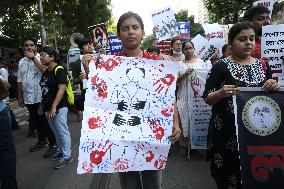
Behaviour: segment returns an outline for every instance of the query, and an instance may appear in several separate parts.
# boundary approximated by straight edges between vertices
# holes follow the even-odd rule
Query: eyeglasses
[[[267,20],[270,21],[270,17],[268,16],[258,16],[257,15],[256,20],[261,21]]]

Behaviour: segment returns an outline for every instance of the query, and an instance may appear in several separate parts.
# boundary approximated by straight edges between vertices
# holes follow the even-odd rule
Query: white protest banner
[[[206,149],[207,147],[207,138],[209,122],[211,117],[211,106],[205,103],[204,99],[202,97],[205,86],[207,75],[210,70],[211,69],[195,69],[191,75],[190,74],[189,78],[191,81],[188,93],[189,94],[189,98],[188,104],[189,102],[190,122],[190,140],[191,148],[194,149]]]
[[[195,49],[195,55],[199,58],[203,57],[208,49],[209,48],[209,44],[208,40],[199,34],[195,36],[191,41],[194,45]]]
[[[270,11],[270,17],[272,15],[273,7],[273,6],[275,2],[275,0],[258,0],[260,1],[255,1],[253,4],[253,6],[262,6],[267,7]]]
[[[88,173],[106,173],[151,170],[157,170],[165,168],[168,153],[171,143],[168,137],[172,134],[173,118],[173,106],[175,99],[176,79],[178,70],[177,65],[169,61],[153,60],[131,57],[121,57],[109,55],[105,55],[98,59],[94,58],[90,63],[90,70],[88,84],[88,88],[86,93],[79,150],[79,159],[77,171],[79,174]]]
[[[154,26],[155,26],[160,30],[156,32],[156,36],[158,40],[159,41],[166,40],[170,38],[175,37],[178,35],[179,35],[178,25],[175,18],[173,10],[169,7],[153,12],[152,15],[152,19]]]
[[[261,50],[261,56],[269,58],[269,64],[271,67],[273,75],[273,77],[277,78],[278,77],[284,77],[284,67],[283,63],[284,57],[284,24],[279,24],[281,25],[271,25],[263,26],[262,29]]]
[[[205,31],[205,35],[207,39],[209,42],[209,44],[214,46],[219,49],[222,49],[225,43],[224,33],[222,28],[219,24],[215,23],[216,24],[207,24],[203,25],[204,31]]]

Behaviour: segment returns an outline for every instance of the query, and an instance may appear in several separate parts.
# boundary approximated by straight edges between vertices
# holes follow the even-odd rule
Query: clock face
[[[273,134],[279,127],[281,123],[281,110],[277,103],[272,99],[268,97],[264,96],[257,96],[252,98],[246,103],[242,113],[242,119],[245,126],[249,131],[256,135],[263,136],[265,136]]]

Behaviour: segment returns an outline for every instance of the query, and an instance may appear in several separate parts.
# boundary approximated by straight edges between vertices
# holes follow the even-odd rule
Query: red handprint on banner
[[[161,140],[164,136],[165,132],[163,127],[162,126],[160,122],[160,120],[150,120],[150,117],[148,120],[148,122],[147,122],[151,129],[157,140]]]
[[[172,115],[173,111],[173,103],[172,106],[169,108],[164,108],[161,110],[161,114],[166,117],[170,117]]]
[[[108,93],[107,92],[108,86],[107,86],[105,81],[104,80],[99,78],[98,75],[95,75],[95,76],[91,78],[92,87],[90,88],[93,90],[97,90],[98,94],[98,98],[99,97],[103,99],[107,98]]]
[[[118,158],[120,159],[115,160],[114,164],[114,168],[115,172],[118,172],[127,170],[129,167],[129,163],[128,161],[130,160],[126,159]]]
[[[89,166],[88,164],[85,160],[82,164],[82,168],[85,172],[86,173],[92,173],[93,172],[93,168],[94,168],[92,164],[93,163],[89,163]]]
[[[100,117],[100,116],[96,117],[89,118],[88,123],[90,129],[95,129],[100,127],[100,122],[102,121]]]
[[[95,164],[100,164],[102,161],[102,159],[108,150],[111,148],[112,144],[109,140],[107,140],[105,145],[100,149],[92,151],[92,153],[90,155],[90,161]],[[99,144],[98,147],[99,148],[103,145]]]
[[[105,68],[106,71],[112,71],[115,67],[119,66],[122,62],[121,61],[121,57],[114,56],[114,57],[109,58],[105,61],[102,60],[100,63],[97,67],[97,68],[102,69],[100,68]]]
[[[165,95],[166,95],[169,89],[169,88],[173,82],[174,82],[175,78],[172,74],[166,74],[166,76],[159,79],[153,84],[153,86],[157,85],[157,87],[155,91],[158,92],[159,95],[164,88],[165,90]]]
[[[149,150],[147,153],[148,156],[145,158],[146,162],[151,162],[154,158],[155,157],[153,152]]]
[[[158,170],[163,169],[165,168],[167,159],[165,156],[161,155],[160,156],[156,161],[155,160],[154,167],[158,169]]]

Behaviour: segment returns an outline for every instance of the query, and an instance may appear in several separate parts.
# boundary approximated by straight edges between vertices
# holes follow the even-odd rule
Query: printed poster
[[[190,124],[190,128],[189,132],[191,147],[193,149],[207,149],[207,138],[209,122],[211,117],[211,106],[205,103],[204,99],[202,97],[205,86],[207,75],[210,69],[194,69],[194,70],[189,76],[190,84],[188,94],[189,94],[189,98],[188,105],[189,103]]]
[[[271,17],[273,10],[273,6],[276,1],[277,0],[258,0],[260,1],[255,1],[253,4],[253,6],[262,6],[267,7],[270,11],[270,17]]]
[[[121,52],[123,48],[122,47],[122,43],[119,39],[117,35],[109,35],[108,38],[109,42],[109,46],[108,47],[109,53],[110,55],[114,55],[119,52]]]
[[[160,41],[166,40],[176,36],[179,35],[178,25],[176,20],[174,14],[173,10],[169,7],[153,12],[152,15],[152,19],[154,26],[158,27],[159,29],[158,33],[157,31],[156,34],[157,40]]]
[[[178,22],[178,25],[179,35],[175,38],[179,39],[183,40],[181,41],[190,40],[190,22]]]
[[[86,93],[79,150],[79,161],[77,171],[79,174],[88,173],[107,173],[120,172],[164,169],[166,165],[167,157],[171,143],[168,137],[172,134],[173,118],[173,106],[175,98],[176,80],[178,70],[176,65],[169,61],[152,60],[132,57],[124,57],[105,55],[98,59],[94,58],[90,63],[90,70],[88,84],[88,88]]]
[[[88,27],[89,33],[90,31],[91,38],[93,42],[95,49],[99,44],[99,47],[104,47],[108,46],[108,37],[106,25],[103,23],[100,24]]]
[[[241,90],[239,95],[234,96],[235,118],[237,129],[239,147],[241,164],[241,170],[243,189],[250,189],[254,188],[261,189],[282,189],[284,185],[284,124],[283,119],[284,113],[284,100],[283,102],[284,91],[270,93],[262,92],[260,88],[245,88],[246,91]]]

